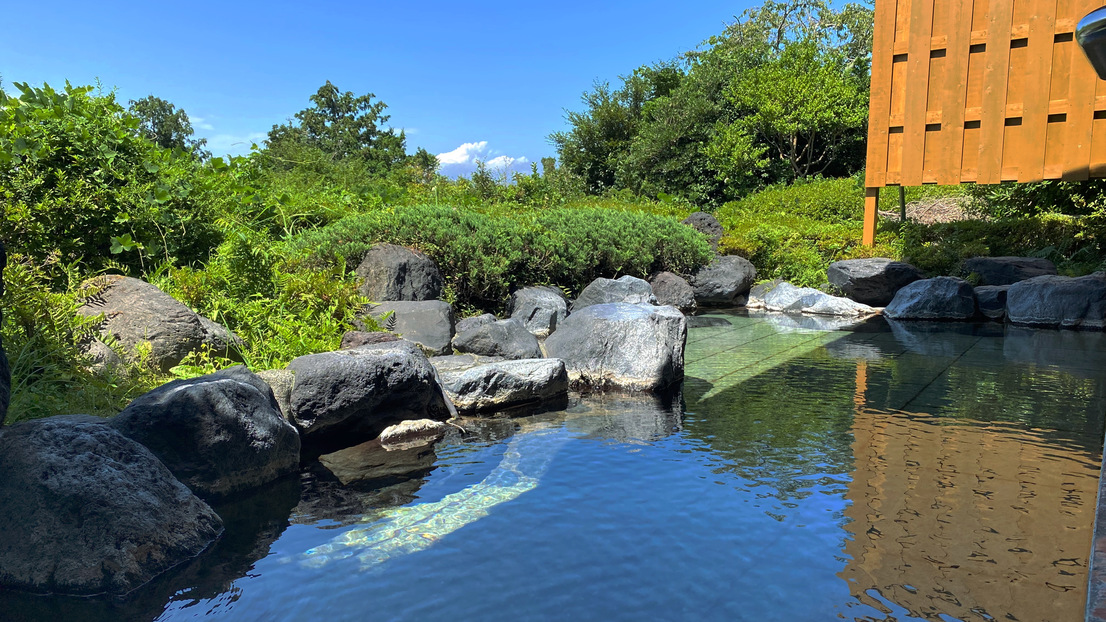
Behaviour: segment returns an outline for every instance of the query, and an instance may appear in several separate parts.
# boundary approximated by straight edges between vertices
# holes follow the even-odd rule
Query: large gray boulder
[[[979,286],[974,288],[977,300],[979,311],[986,317],[993,320],[1002,321],[1006,314],[1006,308],[1008,291],[1010,286],[1006,285],[993,285],[991,286]]]
[[[896,261],[888,258],[868,258],[839,261],[831,263],[827,271],[828,281],[840,289],[845,296],[858,302],[873,306],[887,306],[899,290],[908,284],[923,278],[921,271],[908,263]]]
[[[197,378],[173,381],[139,397],[109,422],[111,426],[126,436],[146,446],[166,465],[175,476],[199,496],[210,499],[220,498],[265,484],[296,470],[300,460],[300,439],[296,429],[283,418],[273,392],[264,380],[243,366],[236,366]]]
[[[1076,278],[1048,275],[1031,278],[1011,285],[1007,293],[1007,318],[1011,323],[1032,326],[1106,329],[1106,273],[1097,272],[1091,275]]]
[[[457,321],[455,328],[455,337],[460,334],[474,330],[484,325],[493,323],[498,320],[494,314],[486,313],[481,315],[468,317]]]
[[[563,293],[558,288],[543,286],[536,286],[520,289],[512,294],[510,304],[510,317],[520,320],[531,333],[538,337],[545,337],[555,331],[559,323],[564,320],[568,312],[568,303]]]
[[[564,361],[556,359],[530,359],[524,360],[503,361],[480,365],[464,370],[442,374],[442,384],[459,412],[500,410],[519,405],[540,402],[566,396],[568,389],[568,377]]]
[[[375,302],[386,301],[421,301],[438,299],[441,294],[443,283],[442,275],[434,261],[422,253],[400,246],[389,244],[377,244],[371,248],[355,271],[356,275],[363,280],[359,289],[360,293]]]
[[[564,359],[572,385],[599,388],[620,388],[630,390],[659,390],[683,379],[687,321],[685,316],[674,307],[611,303],[591,306],[573,313],[545,343],[549,357]]]
[[[1004,257],[976,257],[965,260],[962,267],[962,271],[965,275],[974,274],[978,275],[980,285],[990,286],[1009,285],[1026,279],[1044,275],[1057,275],[1057,269],[1052,261],[1042,258],[1020,257],[1002,256]]]
[[[542,354],[537,338],[517,319],[495,320],[493,316],[492,321],[480,324],[456,335],[453,340],[453,348],[459,352],[485,356],[495,356],[510,359],[518,359],[541,358]]]
[[[11,379],[9,363],[3,348],[2,339],[0,337],[0,426],[2,426],[6,417],[10,399],[11,389]],[[0,300],[2,300],[4,291],[3,273],[7,259],[5,247],[0,242]],[[0,326],[3,322],[3,305],[0,305]]]
[[[170,568],[199,554],[222,533],[222,522],[214,511],[177,480],[149,450],[94,417],[75,415],[32,420],[7,427],[0,431],[0,560],[0,586],[33,591],[83,595],[128,592]]]
[[[697,307],[694,290],[684,278],[672,272],[662,272],[653,276],[650,280],[651,287],[659,305],[673,306],[686,313],[694,311]]]
[[[295,376],[289,407],[290,420],[300,431],[305,447],[316,447],[322,444],[349,446],[374,438],[388,425],[406,419],[427,419],[444,420],[449,418],[449,409],[433,368],[424,354],[412,343],[405,341],[363,346],[355,349],[307,355],[296,358],[287,367]]]
[[[385,332],[348,331],[343,334],[340,344],[339,349],[349,349],[367,345],[397,341],[399,337],[393,333]]]
[[[719,221],[711,214],[704,212],[695,212],[682,221],[682,224],[692,227],[701,233],[706,236],[711,245],[712,249],[716,250],[719,242],[724,232],[723,228]]]
[[[835,297],[813,288],[800,288],[786,282],[782,282],[764,292],[762,300],[764,308],[771,311],[805,313],[809,314],[850,317],[860,317],[876,314],[876,309],[844,297]]]
[[[972,286],[962,279],[954,277],[937,277],[913,282],[900,289],[884,311],[885,316],[893,319],[910,320],[969,320],[976,314],[977,304]]]
[[[746,259],[739,256],[719,256],[696,273],[690,282],[694,290],[696,300],[699,306],[714,307],[724,307],[744,304],[746,295],[756,279],[756,268]]]
[[[374,306],[369,310],[369,314],[386,324],[391,331],[397,333],[405,339],[420,345],[433,355],[451,353],[451,342],[454,335],[454,314],[451,306],[447,302],[436,300],[408,301],[384,302]],[[394,320],[380,320],[387,312],[392,312]]]
[[[573,303],[571,309],[573,313],[592,305],[620,302],[634,304],[656,304],[656,299],[649,283],[642,279],[628,275],[616,279],[598,278],[593,281],[584,289]]]
[[[155,286],[138,279],[116,275],[97,276],[96,284],[102,286],[100,292],[85,302],[76,312],[83,317],[105,315],[99,331],[104,335],[111,335],[127,352],[135,353],[140,344],[149,343],[150,363],[158,370],[164,372],[179,364],[185,356],[206,346],[220,354],[234,357],[242,342],[223,327],[197,314]]]

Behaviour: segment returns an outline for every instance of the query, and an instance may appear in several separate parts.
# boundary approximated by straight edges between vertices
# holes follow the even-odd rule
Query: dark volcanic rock
[[[1007,293],[1007,318],[1012,323],[1021,325],[1101,329],[1106,328],[1106,273],[1098,272],[1091,275],[1074,278],[1048,275],[1031,278],[1011,285]]]
[[[659,305],[666,305],[673,306],[686,313],[693,311],[697,308],[694,289],[683,277],[671,272],[661,272],[651,278],[650,283]]]
[[[150,449],[177,477],[197,494],[204,498],[220,497],[259,486],[296,470],[300,460],[300,439],[296,429],[283,418],[270,386],[242,365],[193,379],[173,381],[137,398],[109,423],[112,427]]]
[[[908,284],[923,278],[922,272],[910,264],[885,258],[869,258],[840,261],[830,264],[827,273],[830,283],[840,289],[846,297],[870,306],[887,306],[899,290]]]
[[[915,281],[900,289],[891,302],[884,310],[884,316],[894,319],[917,320],[970,320],[976,313],[977,305],[972,286],[962,279],[954,277],[937,277],[930,279]]]
[[[388,325],[389,320],[380,320],[388,312],[393,312],[394,325],[389,328],[407,340],[419,344],[432,354],[449,354],[451,350],[451,341],[454,335],[454,317],[452,307],[444,301],[430,300],[426,301],[409,301],[385,302],[374,306],[368,311],[371,315]]]
[[[682,221],[682,224],[690,226],[706,236],[711,244],[712,249],[717,250],[718,243],[724,232],[723,227],[713,215],[705,212],[695,212]]]
[[[126,351],[133,352],[140,343],[147,342],[151,345],[150,362],[159,370],[163,372],[178,364],[189,353],[207,346],[222,354],[234,355],[240,341],[221,326],[197,314],[153,285],[137,279],[115,275],[98,277],[98,282],[104,286],[101,292],[90,299],[76,311],[85,318],[104,313],[101,333],[113,336]]]
[[[539,402],[565,396],[568,390],[568,378],[564,362],[557,359],[529,359],[525,360],[504,361],[481,365],[457,372],[443,373],[442,382],[450,398],[459,411],[479,411],[500,410],[521,404]]]
[[[345,350],[362,346],[396,341],[400,338],[393,333],[385,332],[346,331],[343,335],[339,349]]]
[[[979,284],[987,286],[1008,285],[1030,278],[1045,275],[1057,275],[1057,270],[1053,262],[1043,258],[1015,257],[1003,256],[1005,257],[977,257],[964,260],[962,270],[965,275],[976,274],[979,278]]]
[[[621,388],[631,390],[659,390],[681,380],[683,376],[687,321],[684,315],[673,307],[658,307],[620,303],[590,306],[569,316],[558,330],[545,342],[550,357],[564,359],[572,385],[600,388]]]
[[[508,359],[520,359],[541,358],[542,354],[537,338],[517,319],[493,320],[460,332],[453,338],[453,348],[459,352],[485,356],[496,356]]]
[[[543,286],[522,288],[512,294],[510,306],[511,317],[520,320],[531,333],[539,337],[545,337],[555,331],[558,325],[568,314],[568,303],[563,293],[558,288]]]
[[[462,333],[471,331],[481,326],[495,322],[497,319],[495,315],[488,313],[481,315],[462,319],[457,322],[455,332],[458,335]]]
[[[296,358],[287,366],[295,375],[290,407],[292,423],[300,430],[305,446],[325,444],[335,447],[348,447],[376,437],[386,425],[406,419],[426,419],[444,420],[449,417],[449,408],[436,378],[436,373],[426,357],[414,344],[406,341],[366,346],[355,349],[309,355]]]
[[[421,301],[437,299],[441,294],[443,283],[442,275],[434,261],[422,253],[400,246],[389,244],[377,244],[370,249],[354,273],[363,280],[359,291],[373,302],[392,301]]]
[[[697,272],[690,282],[694,290],[696,300],[699,306],[725,307],[744,303],[744,295],[748,293],[756,278],[756,269],[748,260],[739,256],[720,256]]]
[[[584,289],[572,305],[572,313],[592,305],[609,303],[656,304],[656,300],[649,282],[632,276],[625,275],[617,279],[597,278]]]
[[[975,287],[975,292],[979,310],[982,314],[990,319],[1000,321],[1004,319],[1006,312],[1007,297],[1009,286],[1005,285],[995,285],[993,286],[981,286]]]
[[[0,586],[65,594],[125,593],[204,550],[222,532],[222,522],[213,510],[173,477],[167,468],[147,449],[96,418],[78,415],[32,420],[4,428],[0,435],[0,544]]]

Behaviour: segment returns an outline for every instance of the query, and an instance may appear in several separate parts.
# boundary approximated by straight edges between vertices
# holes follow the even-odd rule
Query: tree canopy
[[[268,135],[266,149],[278,158],[294,159],[301,157],[304,149],[318,152],[333,160],[361,160],[374,173],[383,174],[406,160],[404,132],[385,127],[390,117],[382,113],[387,107],[383,101],[374,101],[375,95],[371,93],[358,96],[349,91],[342,92],[328,80],[310,99],[313,105],[295,114],[295,121],[273,126]]]
[[[141,134],[162,148],[194,152],[202,158],[210,156],[202,149],[206,144],[206,139],[193,139],[194,131],[189,118],[185,111],[164,100],[151,94],[139,100],[130,100],[128,112],[138,119]]]
[[[563,166],[583,179],[586,190],[593,194],[622,189],[653,196],[671,194],[705,206],[717,205],[761,186],[818,174],[850,174],[862,167],[873,16],[870,6],[850,3],[836,10],[823,0],[770,0],[745,12],[721,34],[673,62],[641,67],[622,79],[621,87],[599,82],[582,97],[586,110],[565,113],[570,129],[550,136]]]

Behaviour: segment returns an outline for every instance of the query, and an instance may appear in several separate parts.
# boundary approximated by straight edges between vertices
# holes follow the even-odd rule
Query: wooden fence
[[[1106,81],[1100,80],[1074,39],[1075,24],[1087,13],[1106,4],[1106,0],[876,0],[867,157],[864,244],[874,243],[879,188],[892,185],[1028,182],[1050,179],[1079,180],[1106,176]]]

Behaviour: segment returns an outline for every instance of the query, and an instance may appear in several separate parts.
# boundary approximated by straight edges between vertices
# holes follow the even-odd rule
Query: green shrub
[[[19,84],[19,98],[0,93],[0,203],[5,203],[0,229],[11,251],[31,257],[42,267],[55,249],[63,262],[81,261],[92,272],[114,264],[142,270],[153,256],[158,261],[170,257],[183,262],[202,260],[220,241],[213,196],[201,192],[196,179],[200,164],[193,154],[162,149],[140,135],[137,120],[116,103],[113,95],[91,95],[91,87],[71,87],[59,93],[45,84],[41,89]]]
[[[856,177],[839,179],[818,179],[771,187],[720,207],[715,214],[727,232],[720,242],[720,253],[743,255],[757,267],[759,279],[784,279],[801,286],[817,287],[826,281],[826,268],[834,261],[864,256],[897,256],[894,231],[880,231],[875,248],[861,246],[864,192]]]
[[[1008,218],[991,221],[974,220],[926,225],[910,223],[903,228],[902,245],[904,258],[929,275],[958,275],[962,260],[976,256],[1033,256],[1047,258],[1055,262],[1061,273],[1074,275],[1087,273],[1099,268],[1104,258],[1102,241],[1105,230],[1101,216],[1068,216],[1057,214],[1043,214],[1032,217]]]
[[[387,242],[418,248],[436,260],[446,277],[451,296],[458,304],[490,309],[502,309],[512,288],[537,283],[559,284],[577,292],[597,276],[633,275],[643,277],[663,269],[687,274],[710,260],[710,250],[703,237],[673,219],[642,212],[589,208],[554,208],[513,212],[502,210],[485,212],[468,208],[423,205],[387,208],[346,218],[330,226],[300,234],[289,242],[290,251],[310,253],[315,263],[341,260],[355,266],[374,243]]]

